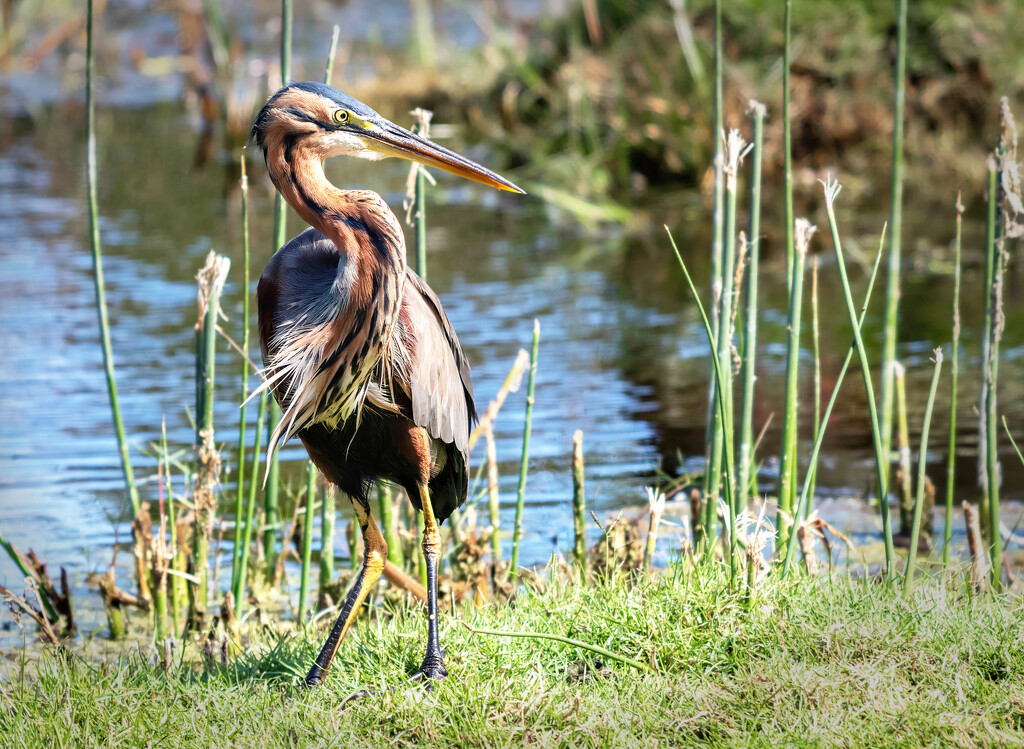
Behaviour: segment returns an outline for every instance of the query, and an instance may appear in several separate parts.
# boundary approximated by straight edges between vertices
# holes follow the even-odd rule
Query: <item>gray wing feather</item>
[[[466,452],[471,424],[477,418],[469,373],[469,366],[453,329],[436,295],[413,271],[406,270],[407,286],[403,304],[408,308],[410,332],[415,342],[415,353],[410,364],[410,381],[414,423],[427,429],[431,436],[449,444],[455,444],[460,451]]]

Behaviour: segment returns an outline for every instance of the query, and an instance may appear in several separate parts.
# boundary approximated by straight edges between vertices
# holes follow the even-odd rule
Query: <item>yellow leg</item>
[[[428,487],[424,482],[418,485],[424,520],[424,525],[422,545],[427,568],[428,624],[428,637],[425,657],[419,671],[413,678],[441,679],[448,675],[443,662],[443,654],[439,645],[437,602],[437,571],[440,554],[440,532],[431,504]]]
[[[320,685],[347,632],[359,611],[362,604],[378,582],[387,558],[388,548],[368,508],[357,500],[351,499],[361,531],[364,544],[364,559],[362,568],[325,643],[305,679],[305,684],[310,687]]]

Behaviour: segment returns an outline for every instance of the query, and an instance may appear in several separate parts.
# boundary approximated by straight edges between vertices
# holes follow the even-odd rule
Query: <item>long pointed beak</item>
[[[374,150],[389,156],[397,157],[416,162],[428,167],[434,167],[447,172],[500,190],[523,194],[525,191],[496,173],[438,144],[390,122],[385,120],[376,131],[368,131],[363,134],[369,141],[367,145]]]

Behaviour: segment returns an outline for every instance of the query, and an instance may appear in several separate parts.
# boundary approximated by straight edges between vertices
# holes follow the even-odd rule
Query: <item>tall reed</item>
[[[586,572],[586,519],[585,496],[583,443],[583,430],[575,430],[573,437],[572,466],[573,492],[574,546],[574,563],[582,579]]]
[[[916,492],[907,565],[903,582],[903,591],[904,597],[909,597],[915,572],[918,546],[920,536],[922,517],[922,511],[925,501],[926,466],[928,447],[928,440],[933,408],[942,365],[943,357],[941,348],[936,348],[935,353],[933,374],[920,437]]]
[[[812,260],[811,285],[811,294],[812,348],[814,369],[813,374],[813,414],[814,438],[816,442],[821,427],[821,378],[820,355],[820,338],[818,281],[819,277],[817,256],[813,256]],[[810,496],[814,496],[816,481],[816,466],[808,468],[807,478],[810,482]],[[805,508],[806,514],[799,514],[795,516],[795,522],[799,522],[809,516],[810,507]]]
[[[315,497],[316,483],[316,469],[311,460],[307,466],[307,472],[303,529],[301,553],[301,570],[298,607],[296,621],[298,625],[305,627],[307,620],[307,607],[310,575]]]
[[[104,283],[102,252],[98,215],[98,190],[94,88],[94,0],[88,0],[87,8],[86,83],[87,146],[86,159],[90,241],[95,297],[105,378],[124,480],[132,510],[132,519],[138,516],[140,509],[139,495],[135,482],[119,404]]]
[[[716,352],[717,348],[712,325],[706,314],[698,293],[673,237],[666,225],[667,234],[701,318],[711,350]],[[732,435],[732,413],[727,408],[722,388],[723,378],[718,357],[711,356],[714,378],[717,386],[715,390],[716,397],[715,404],[718,419],[723,426],[726,434]],[[724,503],[727,515],[731,515],[731,508],[735,506],[733,498],[734,475],[733,454],[731,450],[726,450],[724,454],[725,460],[723,482],[723,487],[725,496]],[[726,520],[729,526],[730,554],[734,556],[736,542],[735,519],[730,517]],[[708,560],[712,557],[711,539],[709,538],[706,548]]]
[[[400,537],[397,526],[397,519],[395,515],[392,488],[382,482],[377,486],[378,500],[378,505],[381,521],[382,533],[388,546],[388,560],[399,566],[404,566],[404,556]]]
[[[713,295],[711,325],[715,340],[719,339],[720,306],[717,302],[724,282],[722,265],[723,255],[725,191],[724,165],[725,161],[722,133],[724,129],[724,56],[721,0],[714,0],[714,73],[713,136],[715,147],[713,160],[714,180],[713,232],[711,258],[711,286]],[[709,385],[705,443],[709,464],[706,468],[703,483],[704,497],[717,496],[717,479],[715,467],[715,442],[722,439],[723,432],[722,425],[716,422],[716,411],[714,407],[716,396],[716,378],[712,375]],[[715,502],[708,502],[702,525],[702,535],[709,547],[715,534]]]
[[[263,542],[266,566],[270,575],[276,568],[276,532],[279,519],[279,451],[275,450],[270,458],[265,484],[264,501],[264,533]],[[281,83],[286,86],[292,78],[291,69],[293,0],[282,0],[280,54]],[[287,205],[279,192],[275,194],[274,215],[274,228],[273,251],[284,245],[287,237]],[[267,426],[268,442],[281,417],[280,409],[274,399],[270,399]]]
[[[897,436],[897,450],[899,470],[897,491],[900,523],[899,532],[900,536],[909,536],[914,514],[913,481],[911,470],[911,451],[909,433],[909,422],[907,412],[906,381],[905,367],[898,361],[892,361],[892,373],[895,397],[896,426]]]
[[[423,280],[427,281],[426,232],[425,199],[426,189],[425,168],[421,165],[414,163],[412,167],[415,173],[413,203],[413,209],[415,220],[415,271]],[[413,113],[416,120],[414,131],[425,138],[429,138],[429,129],[432,116],[432,112],[417,108]]]
[[[753,437],[754,385],[756,379],[760,227],[763,127],[766,110],[765,105],[752,100],[750,105],[753,133],[753,147],[751,163],[749,222],[747,241],[747,255],[746,290],[744,308],[743,360],[742,371],[742,399],[740,423],[740,442],[738,463],[737,504],[741,509],[747,506],[750,493],[751,473],[754,464]]]
[[[907,0],[897,0],[897,49],[894,76],[893,125],[890,224],[890,245],[887,272],[887,283],[884,314],[884,334],[881,364],[881,378],[880,429],[883,442],[882,451],[886,459],[881,469],[888,473],[891,451],[894,386],[892,365],[896,357],[898,330],[898,311],[900,294],[903,176],[902,170],[904,129],[907,29]]]
[[[1001,588],[1002,558],[1002,542],[999,530],[999,513],[1000,507],[999,484],[997,387],[998,381],[999,347],[1004,325],[1002,306],[1002,283],[1005,262],[1001,238],[997,239],[998,210],[999,194],[997,183],[998,164],[990,157],[989,162],[986,234],[986,289],[985,326],[988,344],[983,365],[984,386],[983,399],[983,420],[985,427],[985,453],[987,516],[986,521],[991,562],[992,585],[997,590]]]
[[[491,534],[492,561],[495,571],[502,558],[501,539],[499,481],[495,442],[493,432],[493,425],[489,423],[485,427],[486,456],[488,477],[488,499]]]
[[[248,497],[243,526],[243,536],[241,544],[241,554],[239,564],[239,573],[233,589],[236,617],[240,617],[245,586],[247,577],[252,539],[258,481],[261,445],[264,424],[268,409],[269,394],[265,388],[260,395],[259,406],[255,431]]]
[[[230,266],[230,260],[211,251],[203,268],[198,275],[198,316],[195,335],[196,385],[195,483],[194,488],[193,557],[198,583],[193,591],[193,624],[203,625],[208,597],[209,542],[217,507],[215,494],[220,474],[220,456],[215,445],[213,420],[217,327],[220,310],[220,299]]]
[[[831,416],[847,371],[857,346],[854,341],[849,347],[842,366],[836,379],[830,398],[823,415],[817,427],[815,441],[810,457],[809,463],[802,490],[794,511],[794,516],[798,518],[809,515],[809,508],[820,451]],[[858,330],[862,329],[879,269],[885,238],[883,229],[883,234],[869,281],[860,315],[857,321]],[[781,575],[783,579],[787,576],[795,554],[798,537],[798,533],[792,533],[789,537]]]
[[[948,567],[952,534],[952,522],[955,487],[955,464],[957,431],[958,362],[959,340],[961,331],[960,308],[962,218],[964,209],[959,192],[956,204],[956,230],[954,248],[954,291],[953,298],[950,409],[949,442],[947,468],[947,480],[945,504],[945,517],[943,538],[942,565],[944,571]]]
[[[248,398],[248,389],[250,334],[250,293],[249,289],[250,267],[250,250],[247,211],[248,187],[244,154],[239,160],[241,172],[240,182],[243,262],[243,269],[241,286],[243,300],[241,349],[243,353],[241,365],[241,386],[239,416],[239,432],[237,456],[237,482],[235,502],[235,534],[232,558],[231,590],[235,591],[238,585],[242,552],[239,540],[242,530],[245,480],[246,428],[246,402]]]
[[[321,494],[321,542],[319,566],[319,580],[318,609],[327,605],[327,589],[333,580],[334,566],[334,548],[336,504],[336,489],[324,479]]]
[[[794,508],[798,478],[798,440],[799,401],[798,388],[800,343],[805,263],[811,237],[816,230],[807,220],[802,218],[796,220],[794,227],[795,252],[792,261],[792,274],[787,323],[787,350],[783,434],[778,490],[778,507],[776,523],[779,547],[787,546],[787,539],[794,521]]]
[[[168,515],[171,559],[168,565],[170,576],[171,614],[173,630],[175,637],[181,632],[179,618],[179,602],[183,596],[182,587],[183,580],[174,573],[178,568],[178,544],[176,520],[175,501],[172,489],[166,427],[166,418],[163,417],[161,427],[161,459],[165,465],[163,472],[168,502]]]
[[[518,566],[522,519],[525,499],[525,490],[528,471],[529,450],[534,402],[535,384],[540,333],[540,327],[539,320],[535,319],[533,329],[533,337],[530,360],[525,413],[523,438],[517,494],[517,502],[513,533],[513,544],[509,570],[513,575],[517,574]]]
[[[848,318],[852,327],[868,404],[877,477],[877,488],[883,528],[887,580],[893,583],[896,579],[895,556],[890,514],[888,502],[888,472],[885,468],[888,458],[884,451],[869,362],[855,311],[834,211],[834,201],[841,188],[837,181],[824,182],[824,191],[831,235],[843,289]]]
[[[792,292],[792,283],[793,275],[792,268],[795,251],[794,231],[795,221],[793,193],[792,144],[791,113],[791,0],[785,0],[784,9],[783,83],[783,136],[785,224],[786,238],[785,249],[786,265],[787,305]]]

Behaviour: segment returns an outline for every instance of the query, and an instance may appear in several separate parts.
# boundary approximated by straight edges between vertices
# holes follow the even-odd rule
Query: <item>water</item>
[[[468,354],[481,411],[496,391],[519,348],[528,346],[534,317],[542,330],[521,562],[530,565],[571,544],[569,455],[573,430],[584,429],[589,504],[601,518],[623,509],[637,515],[659,468],[673,474],[701,465],[708,364],[703,328],[661,231],[627,237],[616,231],[586,235],[533,199],[503,195],[441,175],[428,204],[429,275]],[[0,109],[11,114],[0,127],[0,424],[0,529],[17,547],[34,549],[54,568],[65,564],[80,587],[87,572],[107,567],[112,547],[131,538],[102,370],[87,235],[84,171],[84,120],[80,97],[57,86],[32,86],[38,75],[10,77],[0,84]],[[197,158],[203,140],[192,117],[179,105],[180,81],[123,74],[105,85],[98,114],[101,224],[113,341],[122,409],[143,499],[155,500],[155,462],[148,447],[158,440],[164,418],[171,447],[186,450],[192,445],[194,275],[211,247],[233,259],[224,305],[229,333],[239,338],[241,259],[237,170],[227,149]],[[952,279],[946,272],[953,212],[934,213],[935,195],[908,191],[905,243],[914,261],[905,279],[900,356],[908,368],[912,432],[920,427],[933,347],[948,343]],[[856,500],[871,491],[870,433],[859,375],[852,371],[827,439],[818,484],[823,513],[861,544],[876,539],[877,511]],[[785,329],[783,264],[776,215],[765,215],[757,429],[775,412],[762,449],[764,489],[770,488],[780,435]],[[982,303],[976,203],[967,224],[961,404],[962,443],[957,498],[974,497],[975,431]],[[1019,276],[1010,275],[1000,401],[1014,434],[1024,433],[1024,303]],[[823,375],[826,399],[849,342],[829,239],[820,235]],[[512,526],[524,408],[524,390],[510,396],[496,423],[503,526]],[[707,220],[694,193],[660,198],[694,274],[706,278]],[[407,167],[401,163],[364,164],[336,161],[327,173],[339,185],[374,188],[400,213]],[[223,345],[217,359],[216,428],[229,468],[236,451],[239,358]],[[253,271],[252,287],[270,253],[272,189],[257,154],[249,153]],[[840,222],[852,257],[871,263],[885,204],[850,205],[840,200]],[[940,393],[929,466],[942,498],[949,384]],[[1016,523],[1024,490],[1022,467],[1008,453],[1004,460],[1007,517]],[[295,441],[282,452],[284,482],[294,489],[304,481],[304,452]],[[810,453],[811,352],[803,352],[804,456]],[[20,588],[19,574],[7,558],[0,558],[0,582]],[[136,23],[146,34],[166,33],[166,20],[157,14]],[[488,153],[456,135],[450,144],[487,163]],[[876,362],[880,333],[875,313],[865,332]],[[819,200],[801,206],[824,228]],[[863,295],[866,273],[854,268],[857,299]],[[233,496],[233,474],[224,476],[225,496]],[[304,228],[292,214],[289,236]],[[231,566],[225,543],[220,564]],[[335,554],[348,555],[341,538]],[[83,590],[77,601],[97,600]]]

